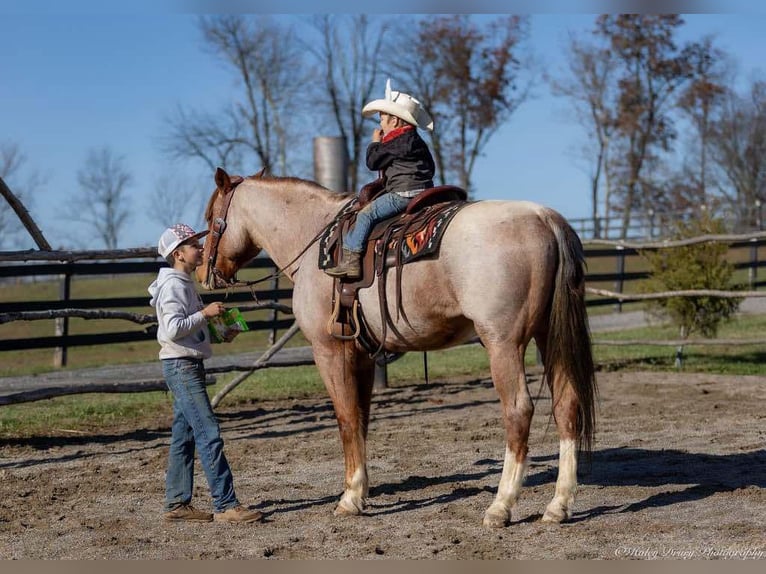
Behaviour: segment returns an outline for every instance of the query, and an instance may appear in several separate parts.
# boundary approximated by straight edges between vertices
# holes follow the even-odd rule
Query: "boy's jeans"
[[[212,409],[205,387],[205,370],[202,361],[197,359],[162,359],[163,374],[174,399],[173,408],[174,414],[166,480],[166,493],[165,508],[169,511],[182,504],[189,504],[192,498],[195,444],[210,488],[215,512],[221,512],[239,504],[235,494],[232,474],[223,450],[223,445],[218,422]]]
[[[378,222],[393,216],[404,211],[412,198],[403,197],[394,193],[387,192],[364,207],[358,214],[352,229],[348,232],[343,241],[343,247],[358,254],[364,250],[364,245],[373,226]]]

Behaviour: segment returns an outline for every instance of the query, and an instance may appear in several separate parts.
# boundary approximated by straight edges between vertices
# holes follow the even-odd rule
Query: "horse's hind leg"
[[[489,355],[492,381],[500,397],[506,434],[506,443],[504,463],[496,497],[485,513],[483,521],[484,526],[493,528],[506,526],[511,520],[511,509],[518,499],[527,467],[528,439],[534,408],[526,383],[523,360],[525,346],[518,342],[494,342],[488,337],[481,337]]]
[[[570,518],[577,488],[577,420],[579,403],[572,388],[564,376],[558,375],[550,382],[554,417],[560,438],[559,455],[559,465],[554,497],[548,505],[542,518],[543,522],[552,522],[557,523]]]
[[[314,352],[315,362],[333,403],[344,453],[345,465],[344,491],[334,513],[338,515],[356,515],[363,512],[369,486],[366,462],[366,439],[369,420],[373,381],[374,363],[367,355],[358,351],[352,342],[331,341],[326,344],[314,343]]]

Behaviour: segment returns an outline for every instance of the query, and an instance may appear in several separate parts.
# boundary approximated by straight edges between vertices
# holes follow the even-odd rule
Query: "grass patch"
[[[143,429],[159,424],[169,428],[172,414],[172,400],[168,392],[148,392],[129,394],[89,394],[61,397],[30,403],[0,407],[0,440],[39,436],[74,436],[111,428]],[[259,370],[225,397],[219,408],[233,408],[271,400],[300,399],[326,396],[326,391],[314,365]],[[705,372],[735,375],[766,375],[766,350],[762,346],[735,345],[727,346],[685,347],[682,372]],[[594,357],[601,370],[658,371],[675,371],[675,348],[640,345],[621,347],[594,345]],[[428,352],[429,377],[431,381],[460,376],[489,377],[489,365],[486,352],[480,345],[474,344],[441,351]],[[421,385],[425,380],[422,353],[409,353],[388,366],[389,386]],[[759,338],[766,329],[766,316],[744,316],[722,326],[719,337],[738,339]],[[632,339],[655,340],[678,338],[674,327],[660,326],[595,334],[594,339]],[[218,375],[217,383],[209,388],[211,398],[238,374]],[[536,364],[536,348],[531,343],[525,361],[528,368]]]
[[[0,407],[0,441],[35,436],[76,436],[80,434],[88,434],[105,429],[131,427],[136,430],[145,428],[149,420],[166,415],[168,428],[172,417],[172,400],[168,392],[154,392],[123,394],[103,394],[99,393],[67,396],[16,405],[7,405]]]
[[[669,370],[685,372],[704,372],[734,375],[766,375],[766,350],[763,345],[710,345],[700,346],[688,345],[684,346],[682,355],[683,361],[680,370],[675,367],[677,347],[638,344],[625,346],[594,345],[594,357],[601,370],[651,370],[656,371]],[[746,315],[721,325],[717,338],[741,340],[762,338],[766,328],[766,316],[754,315]],[[678,340],[678,332],[675,327],[668,325],[657,326],[606,333],[597,333],[593,335],[593,340]]]

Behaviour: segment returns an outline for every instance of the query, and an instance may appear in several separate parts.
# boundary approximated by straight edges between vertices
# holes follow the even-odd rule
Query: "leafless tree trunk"
[[[78,182],[80,186],[80,192],[69,204],[69,215],[71,219],[86,224],[84,230],[88,237],[95,235],[102,240],[107,249],[117,249],[120,233],[131,215],[126,204],[126,190],[132,184],[133,178],[126,170],[123,158],[114,154],[109,147],[89,151],[84,167],[78,171]]]
[[[364,104],[373,99],[373,94],[382,91],[379,57],[388,28],[387,20],[378,18],[372,21],[365,14],[345,15],[325,14],[314,19],[313,23],[321,39],[318,43],[310,39],[303,42],[317,64],[320,80],[315,84],[322,89],[316,96],[320,106],[328,106],[337,129],[349,153],[349,181],[351,189],[355,191],[360,188],[359,171],[364,161],[366,146],[363,120],[361,113]]]
[[[644,185],[643,176],[648,165],[656,158],[658,153],[668,151],[675,136],[670,112],[676,104],[676,94],[693,77],[694,71],[690,63],[690,43],[679,51],[675,37],[677,29],[684,21],[676,14],[609,14],[600,16],[597,21],[596,34],[607,42],[618,64],[617,91],[618,113],[615,118],[615,132],[621,138],[619,155],[613,154],[613,159],[624,158],[615,168],[621,168],[621,196],[622,222],[621,237],[626,237],[634,208],[647,209],[651,206],[650,185]]]
[[[706,37],[700,43],[693,46],[690,51],[690,60],[695,72],[695,77],[683,94],[679,103],[681,109],[690,120],[694,129],[694,145],[697,155],[693,163],[697,165],[694,176],[697,196],[691,199],[698,205],[708,205],[708,153],[710,137],[713,124],[720,112],[726,89],[727,64],[723,52],[714,47],[712,38]]]
[[[733,93],[728,95],[721,119],[714,124],[710,141],[712,153],[712,160],[728,185],[720,190],[728,202],[736,211],[742,224],[748,228],[758,225],[758,209],[766,200],[766,81],[755,81],[751,87],[749,97],[741,97]]]
[[[601,219],[599,215],[599,199],[603,176],[606,189],[604,214],[608,219],[611,178],[609,172],[609,144],[614,124],[614,81],[615,63],[612,57],[612,52],[579,41],[574,37],[570,37],[568,49],[568,77],[562,80],[551,79],[553,93],[570,99],[579,122],[587,131],[591,145],[587,146],[586,153],[590,152],[592,169],[590,174],[591,200],[592,206],[591,213],[595,238],[602,237]]]
[[[530,82],[523,79],[524,72],[529,72],[531,67],[522,57],[521,47],[526,39],[528,19],[518,16],[500,17],[481,27],[464,14],[421,19],[416,26],[408,21],[395,33],[388,64],[402,91],[408,91],[421,102],[434,121],[434,131],[431,138],[432,148],[442,184],[451,178],[471,193],[471,177],[476,161],[494,134],[527,98]]]
[[[178,158],[195,158],[204,162],[211,170],[220,165],[249,174],[264,168],[269,171],[287,174],[290,167],[290,153],[298,143],[296,126],[306,82],[305,62],[300,52],[298,40],[292,29],[269,17],[242,15],[226,15],[200,18],[200,26],[206,47],[234,71],[242,90],[238,98],[229,100],[223,113],[217,114],[185,111],[180,107],[174,116],[168,119],[169,134],[164,143],[164,149],[170,156]],[[225,103],[230,97],[228,89],[222,89],[221,96]],[[254,168],[253,159],[260,165]]]

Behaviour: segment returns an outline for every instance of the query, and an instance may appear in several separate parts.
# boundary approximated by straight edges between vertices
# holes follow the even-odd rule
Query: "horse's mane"
[[[206,207],[204,215],[205,221],[209,223],[211,221],[214,202],[218,195],[219,190],[216,188],[209,200]]]
[[[314,181],[292,176],[278,176],[266,173],[264,168],[257,173],[246,177],[243,180],[257,180],[269,184],[273,183],[277,184],[281,183],[291,185],[301,185],[306,187],[310,190],[320,193],[325,192],[330,192],[334,197],[345,199],[349,198],[354,194],[351,191],[343,193],[339,192],[333,192]],[[205,221],[210,223],[213,213],[213,207],[220,191],[217,187],[208,201],[204,214]]]

